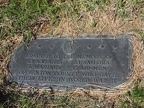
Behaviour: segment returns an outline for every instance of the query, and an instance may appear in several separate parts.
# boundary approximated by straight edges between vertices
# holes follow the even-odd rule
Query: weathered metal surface
[[[25,87],[33,87],[44,88],[48,89],[50,86],[54,89],[58,89],[62,90],[69,89],[71,90],[77,88],[77,87],[89,89],[91,88],[104,87],[109,88],[117,86],[127,81],[129,78],[132,71],[131,69],[132,63],[132,45],[128,37],[121,37],[114,38],[110,37],[88,37],[78,38],[74,40],[71,40],[67,38],[40,38],[30,43],[30,46],[25,50],[22,46],[18,48],[12,56],[10,61],[9,68],[11,75],[11,81],[17,82],[20,86]]]

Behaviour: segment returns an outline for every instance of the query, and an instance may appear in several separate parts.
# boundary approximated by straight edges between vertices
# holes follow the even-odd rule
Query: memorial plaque
[[[56,90],[58,89],[63,90],[67,89],[72,90],[78,88],[83,88],[88,89],[100,87],[101,88],[112,88],[124,83],[128,80],[131,74],[132,70],[132,44],[130,41],[130,36],[122,36],[114,38],[115,37],[107,37],[99,36],[97,37],[83,37],[72,40],[68,38],[39,38],[31,42],[28,48],[26,49],[21,45],[14,53],[11,58],[9,65],[9,70],[11,74],[10,80],[18,83],[22,87],[33,87],[44,88],[49,89],[47,88],[51,87]]]

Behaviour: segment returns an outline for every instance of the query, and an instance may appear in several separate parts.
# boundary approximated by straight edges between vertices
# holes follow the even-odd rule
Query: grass
[[[66,93],[60,96],[58,96],[52,95],[50,91],[45,91],[41,94],[40,95],[38,91],[36,91],[36,90],[32,92],[32,91],[25,93],[23,91],[23,93],[19,91],[9,90],[7,88],[3,87],[2,86],[0,90],[1,96],[0,108],[16,107],[17,108],[17,107],[26,108],[47,108],[51,107],[54,108],[52,107],[65,108],[76,108],[77,105],[80,105],[79,100],[77,100],[71,101],[71,96]],[[6,99],[3,101],[1,100]],[[6,98],[3,98],[4,97]]]
[[[40,26],[47,25],[51,27],[57,28],[60,26],[62,19],[70,19],[70,22],[76,25],[72,31],[81,32],[83,33],[88,28],[84,29],[86,26],[90,26],[89,29],[94,29],[95,32],[98,28],[98,25],[105,24],[104,20],[101,24],[100,19],[94,16],[100,13],[105,13],[110,14],[110,12],[106,9],[110,8],[114,9],[115,13],[114,16],[119,19],[124,21],[128,21],[129,24],[131,20],[136,18],[140,18],[144,20],[144,0],[7,0],[4,3],[0,2],[0,42],[4,42],[4,44],[0,45],[0,63],[2,63],[7,56],[12,52],[13,46],[7,40],[16,36],[16,37],[23,36],[24,46],[28,43],[33,39],[35,39],[39,31],[42,31]],[[86,95],[84,97],[80,96],[75,96],[75,97],[71,94],[66,93],[60,96],[53,94],[49,91],[45,91],[40,94],[35,90],[31,92],[25,93],[20,92],[22,91],[16,91],[12,88],[8,86],[0,86],[0,108],[7,108],[11,107],[22,108],[44,108],[48,107],[57,108],[76,108],[80,107],[93,108],[100,108],[108,106],[109,107],[117,107],[112,103],[108,103],[110,104],[105,103],[105,97],[101,100],[97,100],[96,98],[92,98]],[[125,108],[140,108],[144,107],[144,87],[137,87],[138,83],[132,90],[124,95],[123,98],[119,99],[119,103],[120,107]],[[143,30],[139,28],[136,28],[132,30],[141,37],[142,41],[144,41],[144,34]],[[88,24],[92,19],[92,23]],[[0,69],[1,72],[1,66]]]
[[[141,37],[141,40],[144,44],[144,34],[142,30],[138,29],[133,29],[135,30],[131,30],[133,31]]]
[[[1,25],[0,28],[0,38],[1,40],[4,39],[9,36],[18,35],[23,35],[27,41],[29,41],[31,37],[36,35],[37,32],[39,27],[38,26],[42,23],[42,19],[46,20],[50,25],[58,25],[61,19],[69,17],[74,19],[76,22],[82,13],[92,12],[95,11],[96,7],[99,8],[100,8],[105,11],[105,6],[106,6],[113,3],[116,4],[118,3],[118,10],[117,14],[121,15],[119,16],[122,17],[128,17],[130,13],[128,12],[136,7],[138,11],[141,7],[143,3],[142,0],[129,0],[129,2],[128,2],[124,0],[111,1],[109,0],[83,0],[75,1],[77,0],[70,1],[72,0],[61,1],[63,0],[58,1],[54,0],[49,1],[45,0],[39,1],[41,0],[32,0],[34,1],[27,0],[23,0],[19,1],[15,0],[10,0],[10,2],[8,2],[8,6],[3,4],[4,5],[0,4],[1,15],[0,18]],[[95,28],[96,23],[95,21],[93,25]],[[144,13],[139,13],[142,14]],[[36,28],[38,29],[33,29]]]
[[[1,33],[8,31],[12,31],[6,35],[11,36],[12,36],[16,34],[21,34],[28,37],[26,38],[29,39],[31,34],[31,28],[35,26],[39,17],[46,12],[42,10],[48,10],[44,7],[47,7],[48,5],[47,3],[43,1],[40,5],[40,2],[37,0],[30,1],[28,0],[19,1],[15,0],[11,0],[9,6],[3,9],[2,14],[1,21],[5,22],[4,23],[3,27],[1,31],[3,32]],[[7,36],[2,36],[1,39],[3,39]]]
[[[119,107],[124,108],[143,108],[144,106],[144,87],[137,88],[139,87],[137,86],[133,88],[131,93],[129,90],[125,95],[125,99],[121,100],[121,106]]]
[[[0,104],[1,105],[0,108],[10,108],[8,107],[17,108],[98,108],[96,107],[100,108],[105,106],[109,106],[110,107],[112,105],[103,104],[103,101],[106,99],[102,98],[103,99],[99,100],[94,97],[90,97],[86,95],[85,96],[79,95],[75,95],[73,92],[72,94],[70,93],[65,92],[65,93],[57,95],[59,94],[56,93],[52,94],[51,91],[44,91],[41,93],[39,93],[39,91],[32,89],[30,91],[30,89],[26,92],[21,92],[21,91],[8,88],[1,86],[0,93],[1,93]]]
[[[2,52],[5,53],[6,53],[6,52],[8,49],[8,43],[6,42],[2,48]]]

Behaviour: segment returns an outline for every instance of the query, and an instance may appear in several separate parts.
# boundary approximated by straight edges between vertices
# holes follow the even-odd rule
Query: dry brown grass
[[[3,82],[7,80],[9,76],[8,65],[10,58],[10,57],[14,50],[15,49],[19,46],[22,41],[22,37],[20,36],[21,37],[16,36],[14,37],[8,37],[7,39],[0,41],[0,50],[1,48],[0,53],[0,59],[1,57],[0,62],[0,69],[1,81],[0,79],[1,84],[3,84],[5,83]]]
[[[56,27],[52,26],[49,24],[45,24],[39,32],[39,33],[37,34],[46,36],[47,35],[55,36],[59,35],[60,36],[71,37],[75,38],[74,37],[82,36],[80,35],[86,34],[95,36],[100,34],[104,35],[106,34],[115,36],[119,34],[127,34],[132,33],[133,30],[138,29],[143,30],[144,32],[144,23],[141,17],[139,16],[131,16],[129,19],[128,17],[124,18],[121,17],[115,14],[117,14],[116,12],[117,8],[112,6],[110,6],[106,7],[106,11],[102,11],[102,10],[98,8],[93,12],[88,12],[82,13],[78,19],[76,20],[72,19],[74,18],[69,18],[69,17],[61,19],[61,20],[58,26]],[[95,23],[97,23],[95,27],[92,25]]]
[[[129,17],[123,18],[117,15],[116,13],[117,9],[114,5],[111,5],[106,7],[106,11],[104,11],[99,8],[92,12],[83,12],[77,20],[73,20],[75,19],[69,17],[65,18],[62,18],[59,23],[58,26],[52,26],[51,24],[44,22],[39,29],[38,33],[38,37],[44,37],[48,36],[52,37],[55,36],[62,37],[60,36],[75,38],[84,35],[96,36],[99,35],[108,35],[117,36],[120,34],[135,34],[135,36],[132,40],[133,46],[133,63],[134,65],[132,74],[130,80],[124,84],[120,85],[121,86],[116,87],[114,91],[110,91],[94,90],[80,90],[78,89],[74,91],[68,92],[71,97],[71,101],[74,101],[75,99],[79,99],[81,103],[84,103],[78,107],[84,108],[87,103],[88,102],[84,99],[87,98],[89,102],[93,104],[95,99],[99,104],[100,105],[97,107],[103,106],[101,107],[108,106],[108,104],[112,107],[114,103],[117,104],[119,103],[115,103],[117,97],[122,97],[126,92],[131,90],[135,85],[138,79],[142,80],[140,84],[142,87],[144,83],[144,55],[143,44],[141,40],[141,37],[132,30],[138,29],[144,31],[144,23],[141,16],[134,14]],[[22,37],[14,36],[16,37],[9,37],[5,40],[0,41],[0,74],[2,77],[0,78],[4,79],[0,81],[1,84],[6,79],[9,74],[7,66],[10,58],[10,56],[23,40]],[[4,54],[3,49],[7,42],[8,46],[7,48],[8,48]],[[57,92],[56,95],[61,96],[63,96],[63,92]],[[96,26],[93,26],[94,23],[97,23]]]

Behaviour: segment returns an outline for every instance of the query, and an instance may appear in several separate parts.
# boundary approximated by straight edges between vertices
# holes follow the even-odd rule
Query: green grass
[[[142,87],[138,88],[137,86],[134,88],[133,88],[132,92],[127,92],[125,97],[126,98],[120,101],[122,101],[121,104],[121,108],[143,108],[144,106],[144,87]]]
[[[34,1],[26,0],[19,1],[15,0],[11,0],[9,6],[8,5],[5,9],[4,7],[1,15],[1,20],[4,24],[4,26],[5,27],[1,28],[1,33],[2,33],[6,32],[11,31],[11,32],[7,34],[3,34],[6,36],[1,36],[1,39],[3,39],[7,36],[12,36],[16,34],[21,34],[27,36],[28,34],[28,40],[31,34],[31,30],[33,26],[34,27],[37,23],[38,18],[43,14],[47,12],[43,10],[47,10],[48,4],[46,1],[46,0],[40,3],[40,1],[38,0],[32,0]]]
[[[51,1],[43,0],[10,0],[8,7],[1,4],[0,5],[0,14],[1,12],[0,19],[1,24],[0,29],[0,38],[1,40],[6,38],[7,37],[17,35],[23,35],[28,42],[32,36],[37,34],[35,33],[38,31],[33,31],[34,27],[39,25],[42,21],[42,17],[44,20],[46,17],[47,22],[51,25],[55,26],[59,24],[59,21],[63,18],[68,18],[66,17],[73,18],[76,22],[82,13],[97,11],[94,9],[99,8],[100,8],[105,11],[105,6],[107,6],[110,4],[118,4],[118,10],[117,14],[119,14],[121,18],[122,17],[128,17],[130,13],[131,9],[132,11],[134,7],[135,8],[138,10],[140,10],[144,4],[144,2],[141,0],[132,0],[128,2],[124,0],[116,0],[118,1],[110,0],[82,0],[76,1],[78,0],[70,1],[72,0],[67,0],[64,2],[61,0],[58,2],[55,0]],[[95,27],[96,23],[94,22],[93,26]]]
[[[38,91],[37,93],[37,90],[29,92],[24,93],[23,91],[23,93],[20,91],[9,90],[5,87],[1,86],[0,89],[0,93],[1,95],[0,100],[5,98],[6,99],[2,102],[0,102],[0,108],[10,108],[8,107],[16,108],[14,107],[23,108],[46,108],[52,106],[54,106],[60,108],[68,108],[66,107],[72,108],[76,108],[77,105],[81,105],[80,104],[78,100],[71,101],[70,99],[71,99],[70,95],[69,95],[66,93],[60,96],[55,96],[55,93],[53,96],[50,91],[45,91],[41,94],[40,95]]]
[[[141,36],[141,40],[144,44],[144,34],[142,30],[138,29],[133,29],[135,30],[131,30],[134,32],[140,36]]]

